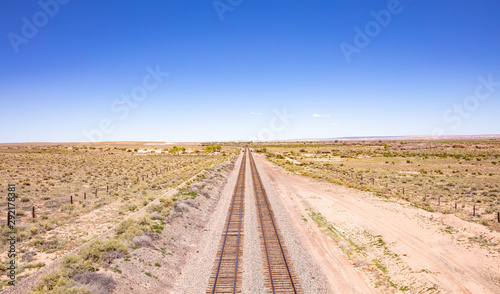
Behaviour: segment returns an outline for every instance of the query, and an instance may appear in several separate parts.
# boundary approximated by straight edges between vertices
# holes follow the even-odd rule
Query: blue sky
[[[269,1],[257,0],[227,1],[134,1],[2,0],[0,4],[0,95],[2,110],[0,117],[0,142],[132,140],[177,141],[196,141],[319,138],[354,136],[457,134],[500,134],[500,17],[500,1],[445,1]]]

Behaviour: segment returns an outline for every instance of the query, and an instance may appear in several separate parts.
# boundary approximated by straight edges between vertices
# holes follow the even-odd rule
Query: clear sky
[[[325,1],[269,1],[259,0],[151,1],[43,0],[39,1],[1,0],[0,5],[0,142],[155,140],[160,141],[200,141],[266,139],[325,138],[352,136],[424,135],[439,134],[500,134],[500,1],[492,0],[394,1]]]

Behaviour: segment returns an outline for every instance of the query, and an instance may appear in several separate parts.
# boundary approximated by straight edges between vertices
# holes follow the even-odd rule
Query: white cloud
[[[124,104],[124,101],[120,101],[116,104]]]
[[[330,114],[313,114],[312,117],[330,117]]]
[[[262,115],[262,113],[252,112],[251,112],[248,114],[255,115]]]

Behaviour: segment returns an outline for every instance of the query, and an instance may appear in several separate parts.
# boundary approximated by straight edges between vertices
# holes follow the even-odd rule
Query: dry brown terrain
[[[500,139],[476,140],[422,141],[418,140],[406,141],[344,141],[305,143],[287,143],[262,145],[256,150],[261,151],[266,148],[266,156],[273,162],[291,172],[315,178],[321,178],[333,183],[365,191],[372,191],[382,198],[401,198],[411,202],[415,206],[431,212],[437,211],[447,214],[454,214],[463,219],[482,224],[500,232],[498,217],[500,207]]]
[[[15,184],[17,196],[16,203],[16,225],[13,231],[4,225],[6,217],[1,217],[1,231],[0,254],[2,278],[2,286],[6,285],[7,279],[5,275],[7,256],[7,236],[15,234],[17,240],[16,249],[18,256],[17,281],[21,280],[78,246],[98,236],[128,216],[151,202],[162,194],[205,169],[209,169],[221,162],[228,160],[234,150],[229,148],[220,152],[205,152],[205,146],[195,144],[178,146],[157,143],[117,142],[98,145],[72,144],[3,144],[0,149],[0,193],[7,195],[7,184]],[[35,218],[31,213],[35,207]]]
[[[315,144],[259,146],[255,153],[256,163],[294,269],[305,293],[500,293],[500,234],[493,212],[499,207],[496,178],[499,141],[494,143],[400,142],[367,142]],[[16,232],[21,254],[21,287],[9,288],[8,293],[158,293],[205,293],[223,228],[242,155],[236,160],[237,149],[224,147],[223,152],[195,144],[162,149],[151,143],[138,146],[122,142],[93,149],[85,146],[57,145],[4,146],[1,151],[4,182],[15,181],[19,189],[19,208],[27,213],[30,206],[35,206],[39,214],[35,219],[29,213],[19,214],[20,222]],[[263,292],[262,262],[251,174],[247,167],[243,260],[243,292],[248,293]],[[84,200],[76,198],[84,191],[93,191],[96,186],[99,194]],[[71,190],[76,191],[73,205],[67,197]],[[476,215],[467,209],[469,205],[476,205]],[[37,177],[46,174],[48,185]],[[465,206],[453,209],[454,200]],[[4,234],[10,233],[3,225]],[[405,194],[398,192],[404,186]]]
[[[294,217],[294,223],[303,240],[314,250],[316,258],[321,261],[323,270],[327,273],[331,283],[339,293],[403,292],[418,293],[499,293],[500,281],[500,234],[482,225],[462,220],[453,215],[426,211],[416,208],[406,201],[391,201],[377,197],[373,194],[329,183],[325,181],[291,174],[260,156],[260,161],[271,183],[275,186],[288,210]]]

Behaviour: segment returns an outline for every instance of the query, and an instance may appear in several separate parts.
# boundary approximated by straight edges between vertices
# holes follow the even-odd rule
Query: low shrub
[[[86,260],[78,255],[71,254],[64,257],[61,262],[61,274],[68,277],[71,277],[77,274],[90,271],[94,271],[98,269],[98,265],[91,260]]]
[[[87,272],[76,275],[73,279],[77,282],[83,285],[93,293],[98,294],[103,294],[112,293],[116,287],[116,283],[112,276],[103,273],[91,272]]]
[[[104,258],[105,252],[116,251],[121,252],[125,254],[128,252],[128,248],[120,241],[116,239],[112,239],[104,241],[98,240],[93,242],[87,246],[83,247],[77,254],[85,260],[90,260],[94,262],[102,262]]]
[[[76,286],[74,281],[64,276],[57,272],[55,272],[44,276],[36,287],[32,293],[35,294],[49,293],[52,294],[91,294],[92,292],[82,287]]]
[[[137,236],[132,239],[132,241],[135,246],[142,247],[154,247],[151,237],[150,237],[146,235],[141,235],[143,236]]]

